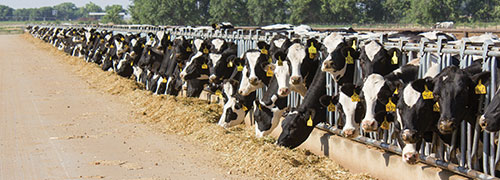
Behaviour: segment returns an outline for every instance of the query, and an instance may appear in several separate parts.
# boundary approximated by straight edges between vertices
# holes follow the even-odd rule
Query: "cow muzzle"
[[[378,129],[378,124],[376,120],[372,119],[368,120],[369,119],[366,119],[361,122],[361,125],[364,131],[371,132],[377,131]]]
[[[301,83],[302,81],[302,77],[298,76],[293,76],[291,77],[290,78],[290,83],[294,85],[297,85]]]
[[[288,96],[290,93],[290,92],[289,88],[280,88],[278,91],[278,95],[282,97]]]
[[[209,77],[209,81],[210,83],[214,83],[214,82],[217,78],[217,76],[215,75],[210,75]]]
[[[323,71],[328,70],[332,70],[333,68],[333,61],[329,60],[325,60],[323,63],[322,68]]]
[[[456,124],[453,119],[440,119],[438,122],[438,130],[443,134],[451,134],[456,128]]]
[[[410,152],[410,153],[403,154],[403,161],[409,164],[416,164],[419,158],[418,157],[418,153],[414,152]]]
[[[479,120],[479,124],[483,130],[484,129],[487,127],[487,123],[485,118],[483,114]]]

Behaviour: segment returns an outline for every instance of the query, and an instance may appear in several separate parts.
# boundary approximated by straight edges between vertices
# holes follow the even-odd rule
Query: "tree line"
[[[280,23],[303,24],[331,24],[354,23],[364,24],[375,23],[406,23],[429,24],[444,21],[449,21],[469,23],[480,22],[492,22],[500,19],[500,0],[495,0],[132,0],[133,4],[128,8],[134,23],[160,25],[206,25],[212,23],[227,21],[237,25],[255,25],[259,26]]]
[[[119,17],[118,13],[125,12],[124,8],[120,5],[116,5],[106,6],[104,9],[94,3],[90,2],[85,5],[81,7],[77,7],[74,3],[69,2],[65,2],[54,6],[50,6],[37,8],[26,8],[14,9],[10,7],[4,5],[0,5],[0,21],[65,21],[74,20],[85,21],[94,20],[89,16],[89,12],[106,12],[106,16],[102,17],[102,22],[106,23],[109,22],[120,23],[124,23],[122,19]]]

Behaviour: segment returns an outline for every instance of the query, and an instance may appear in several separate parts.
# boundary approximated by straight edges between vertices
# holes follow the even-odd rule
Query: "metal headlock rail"
[[[496,179],[496,166],[500,160],[500,149],[495,140],[500,139],[500,133],[496,132],[490,133],[481,131],[478,123],[473,124],[463,121],[458,129],[453,134],[453,139],[457,139],[457,133],[460,133],[460,147],[456,147],[460,150],[458,165],[449,161],[452,155],[451,150],[455,145],[447,148],[435,134],[432,143],[422,143],[420,158],[421,162],[457,173],[471,178],[488,179]],[[423,77],[431,61],[431,56],[437,56],[441,70],[451,65],[451,57],[456,55],[460,56],[460,67],[465,68],[472,64],[475,57],[483,58],[483,71],[491,71],[491,80],[484,103],[485,107],[496,93],[497,69],[498,57],[500,57],[500,44],[495,44],[489,41],[479,44],[471,43],[467,38],[463,38],[460,44],[454,44],[446,43],[442,37],[435,42],[424,39],[419,43],[410,43],[407,39],[401,38],[396,41],[384,41],[383,37],[376,39],[383,44],[385,49],[398,48],[403,52],[403,64],[417,57],[421,58],[421,66],[418,77]],[[238,47],[238,57],[250,49],[255,49],[257,41],[265,41],[269,43],[271,39],[275,34],[279,33],[304,40],[308,38],[316,38],[321,41],[328,35],[328,31],[324,31],[313,36],[298,36],[286,31],[266,31],[258,29],[237,29],[232,31],[224,30],[211,30],[188,27],[170,26],[126,25],[38,25],[44,27],[54,27],[93,28],[99,30],[104,30],[127,33],[144,33],[163,31],[170,33],[171,37],[182,36],[189,38],[219,38],[236,43]],[[402,150],[394,133],[395,125],[391,123],[389,130],[380,130],[374,133],[365,133],[360,130],[361,136],[351,139],[364,144],[374,146],[393,153],[401,155]],[[341,129],[337,128],[339,112],[327,112],[327,123],[321,123],[316,127],[342,137]],[[326,86],[328,95],[332,95],[338,92],[338,86],[331,78],[327,78]],[[302,99],[298,93],[292,92],[288,98],[288,104],[292,107],[298,106]],[[360,65],[356,64],[356,82],[361,82],[361,70]],[[438,150],[435,157],[430,156],[435,145]],[[259,98],[265,90],[261,89],[256,92]],[[483,138],[481,151],[479,138],[482,132]],[[358,47],[365,39],[357,39]],[[482,164],[480,161],[480,156],[482,156]],[[337,31],[333,29],[329,32]]]

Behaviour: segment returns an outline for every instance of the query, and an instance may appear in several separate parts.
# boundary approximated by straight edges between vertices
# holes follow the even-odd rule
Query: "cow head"
[[[354,73],[354,63],[359,57],[359,53],[350,46],[348,46],[344,39],[344,36],[341,35],[331,34],[324,39],[323,44],[324,46],[323,51],[327,56],[322,64],[321,70],[328,73],[332,76],[335,81],[339,82],[345,75]],[[351,83],[352,81],[346,81]]]
[[[373,73],[377,73],[383,75],[388,74],[396,69],[400,66],[402,58],[401,59],[402,54],[400,50],[396,48],[391,49],[387,51],[379,42],[373,40],[361,48],[360,64],[362,69],[363,78],[364,78]]]
[[[241,84],[239,89],[239,93],[245,96],[259,88],[263,86],[267,82],[268,82],[270,78],[267,71],[272,71],[271,66],[268,60],[268,55],[262,53],[258,50],[250,50],[245,53],[243,58],[245,63],[243,68]]]
[[[329,96],[324,96],[319,99],[321,103],[325,108],[331,105],[335,105],[341,115],[344,125],[342,129],[342,133],[345,137],[352,138],[359,136],[359,124],[364,115],[364,106],[359,95],[361,91],[361,87],[349,83],[341,86],[340,89],[339,94],[333,97]]]
[[[193,55],[187,63],[183,70],[180,74],[181,79],[185,80],[189,80],[194,79],[204,80],[208,79],[210,73],[209,70],[209,66],[211,66],[209,61],[208,55],[207,55],[202,52],[198,52],[194,55]]]
[[[274,73],[270,75],[272,76],[273,74],[278,85],[278,89],[277,94],[280,97],[285,97],[289,95],[290,93],[290,86],[289,82],[290,78],[290,73],[291,65],[290,61],[286,58],[286,54],[281,51],[279,51],[273,54],[273,61],[276,63],[269,64],[270,71]]]
[[[285,114],[286,116],[281,125],[282,127],[282,131],[278,139],[277,143],[278,145],[293,149],[303,143],[308,137],[314,128],[316,124],[320,122],[320,119],[316,120],[315,115],[316,117],[316,111],[312,107],[308,109],[291,109],[290,112]],[[307,124],[310,118],[314,123],[310,126]]]
[[[242,96],[237,93],[237,88],[239,85],[238,81],[234,80],[226,80],[223,85],[223,95],[225,102],[223,109],[223,113],[217,125],[227,128],[243,123],[245,116],[248,111],[250,107],[245,106],[244,99]]]
[[[270,42],[269,53],[271,53],[271,54],[278,51],[283,51],[284,53],[292,43],[288,37],[284,35],[280,34],[278,34],[273,37]],[[261,48],[260,46],[259,48]]]
[[[484,113],[481,117],[479,121],[480,126],[487,131],[491,132],[495,132],[500,130],[500,91],[497,91],[496,95],[486,108]]]
[[[401,138],[405,143],[406,145],[403,150],[403,154],[402,158],[404,162],[412,164],[416,163],[418,159],[417,145],[420,143],[424,133],[432,130],[439,118],[439,113],[435,108],[436,101],[431,96],[434,85],[431,78],[427,78],[425,79],[419,79],[412,82],[405,87],[400,93],[400,97],[397,105],[396,114],[397,118],[396,127],[402,129]]]
[[[459,125],[462,120],[466,120],[475,125],[475,116],[477,112],[480,96],[485,96],[480,94],[476,93],[476,87],[480,85],[487,86],[491,76],[490,72],[481,72],[476,74],[472,74],[463,69],[460,69],[455,66],[451,66],[444,69],[434,80],[435,87],[433,92],[434,94],[434,98],[439,102],[440,108],[440,117],[437,126],[439,131],[443,134],[451,134]],[[483,94],[487,94],[485,90]]]
[[[230,53],[226,53],[220,54],[211,53],[209,54],[210,64],[213,65],[209,67],[210,70],[210,74],[209,78],[210,82],[214,83],[218,83],[222,80],[229,78],[233,73],[233,72],[237,65],[242,64],[241,59],[239,58],[234,54]]]

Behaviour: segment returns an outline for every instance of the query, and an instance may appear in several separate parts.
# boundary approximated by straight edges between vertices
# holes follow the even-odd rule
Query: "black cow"
[[[304,142],[308,137],[314,128],[318,123],[323,122],[326,118],[326,108],[320,104],[320,98],[326,94],[326,88],[324,88],[326,81],[326,73],[321,71],[318,69],[315,75],[313,83],[312,82],[311,87],[307,92],[302,103],[299,107],[295,109],[291,109],[287,114],[282,124],[282,132],[279,137],[277,143],[278,145],[290,148],[294,148],[298,146]]]

